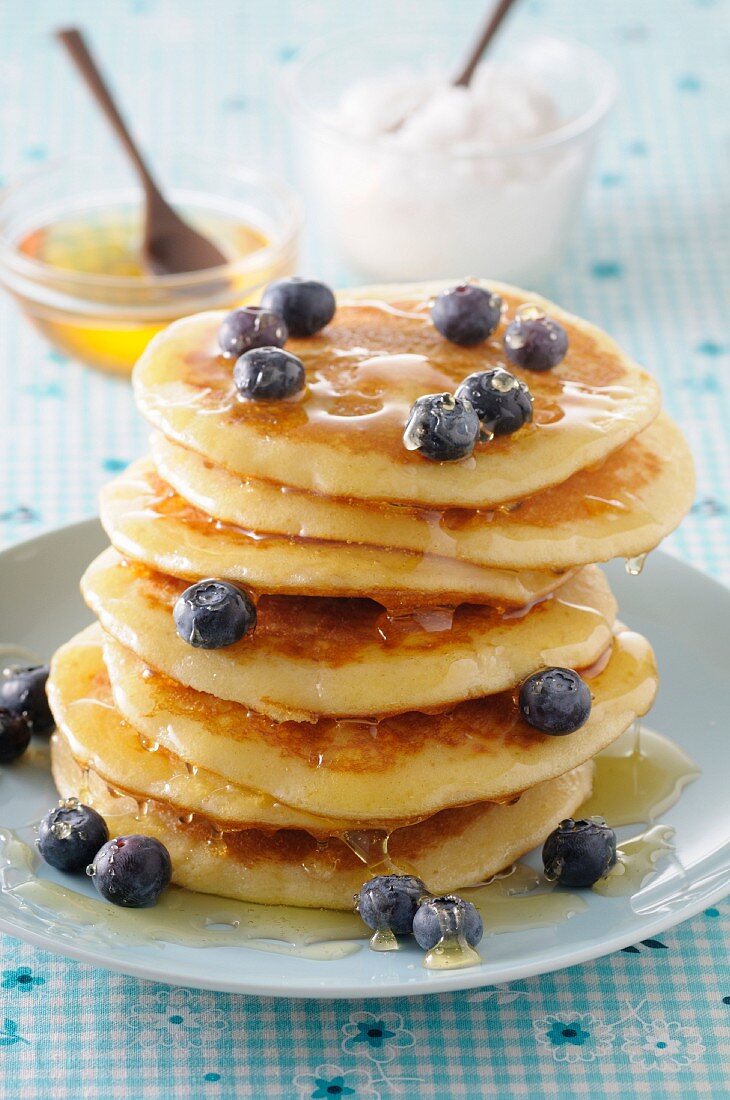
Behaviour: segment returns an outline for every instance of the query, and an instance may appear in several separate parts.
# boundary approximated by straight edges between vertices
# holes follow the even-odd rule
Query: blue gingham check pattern
[[[352,1002],[290,1002],[170,988],[122,977],[56,957],[6,937],[0,938],[0,1096],[5,1100],[188,1097],[518,1097],[539,1094],[655,1098],[726,1097],[730,1088],[730,971],[727,954],[730,907],[727,901],[656,939],[582,967],[497,988],[408,1000]],[[730,14],[728,0],[618,0],[607,6],[571,0],[523,0],[506,33],[554,32],[582,40],[602,52],[619,71],[623,95],[607,128],[574,244],[545,292],[606,328],[662,381],[666,405],[687,432],[698,466],[698,495],[692,512],[669,549],[718,577],[730,579],[730,508],[728,436],[730,355],[727,178]],[[273,0],[262,6],[246,0],[66,0],[6,0],[0,8],[0,176],[7,180],[55,155],[106,147],[107,138],[47,33],[60,19],[88,27],[142,138],[161,151],[185,144],[290,172],[275,93],[280,74],[303,42],[362,21],[405,24],[448,16],[449,0],[370,0],[359,8],[332,0]],[[126,383],[95,375],[53,352],[17,315],[10,301],[1,301],[0,379],[3,461],[0,467],[0,541],[3,545],[95,512],[98,487],[146,448],[146,433]],[[313,226],[303,267],[340,285],[349,279],[318,244]],[[463,0],[459,15],[479,19],[484,0]]]

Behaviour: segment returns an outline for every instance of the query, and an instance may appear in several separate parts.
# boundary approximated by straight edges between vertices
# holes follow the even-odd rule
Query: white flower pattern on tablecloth
[[[145,1046],[182,1047],[202,1047],[216,1042],[229,1027],[225,1014],[214,1007],[215,998],[212,994],[197,993],[184,989],[169,989],[153,994],[141,995],[138,1002],[132,1006],[129,1023],[131,1028],[139,1033],[138,1041]]]
[[[536,1042],[550,1048],[554,1061],[568,1063],[583,1062],[588,1063],[604,1057],[610,1053],[615,1043],[614,1026],[591,1013],[578,1014],[567,1012],[559,1017],[551,1014],[533,1020]]]
[[[625,1032],[626,1037],[621,1048],[628,1056],[631,1064],[647,1069],[658,1069],[665,1073],[672,1073],[697,1061],[706,1050],[697,1027],[684,1027],[677,1021],[668,1021],[661,1017],[644,1021],[640,1021]]]
[[[356,1069],[344,1070],[339,1066],[331,1064],[323,1064],[316,1067],[313,1073],[299,1073],[293,1079],[293,1084],[301,1097],[307,1100],[336,1100],[340,1097],[350,1097],[354,1100],[362,1098],[371,1098],[371,1100],[381,1100],[381,1094],[375,1087],[370,1073],[364,1069]]]

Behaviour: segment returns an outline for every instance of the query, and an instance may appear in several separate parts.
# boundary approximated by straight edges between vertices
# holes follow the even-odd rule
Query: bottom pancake
[[[52,770],[61,797],[77,797],[98,810],[106,818],[112,835],[140,832],[157,837],[170,850],[174,883],[201,892],[252,902],[351,910],[353,897],[373,871],[340,836],[321,840],[301,829],[252,829],[226,830],[213,818],[185,812],[164,802],[137,798],[110,788],[100,776],[76,762],[65,738],[55,735],[52,744]],[[591,793],[593,766],[589,763],[528,790],[513,804],[482,803],[443,811],[423,821],[394,830],[386,840],[389,868],[419,875],[433,893],[443,893],[478,884],[509,866],[513,861],[543,841],[560,820],[573,814]],[[352,845],[375,852],[384,833],[361,831],[348,834]]]

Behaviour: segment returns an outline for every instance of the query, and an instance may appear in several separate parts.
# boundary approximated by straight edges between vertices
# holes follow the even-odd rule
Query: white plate
[[[480,967],[447,972],[425,971],[416,945],[386,955],[363,949],[342,959],[325,961],[278,955],[241,946],[190,948],[171,943],[111,946],[103,938],[106,905],[99,900],[99,931],[76,932],[67,922],[54,923],[18,906],[17,897],[4,889],[0,894],[0,929],[49,950],[124,973],[175,984],[235,992],[298,997],[356,997],[419,994],[506,982],[580,963],[654,936],[701,910],[730,892],[730,801],[727,796],[730,755],[727,710],[727,671],[730,664],[730,592],[709,578],[663,553],[651,554],[641,578],[628,577],[619,562],[608,568],[624,621],[647,635],[657,650],[662,686],[650,724],[682,746],[704,770],[675,806],[660,819],[676,829],[676,856],[634,897],[605,898],[586,891],[587,910],[558,926],[486,936],[480,948],[484,961]],[[17,644],[46,659],[58,645],[90,620],[78,594],[78,580],[88,562],[107,542],[96,520],[55,531],[0,553],[0,642]],[[0,778],[0,827],[18,829],[39,816],[56,801],[52,781],[36,756],[3,769]],[[82,878],[65,879],[65,884],[94,897],[93,887]],[[39,867],[39,874],[54,879],[54,871]]]

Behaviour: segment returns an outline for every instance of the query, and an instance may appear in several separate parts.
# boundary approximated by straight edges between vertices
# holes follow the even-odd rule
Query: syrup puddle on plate
[[[174,943],[194,948],[237,946],[320,961],[340,959],[359,951],[372,935],[371,946],[377,950],[392,950],[400,945],[392,934],[371,933],[355,913],[238,902],[171,886],[153,909],[130,910],[118,908],[74,889],[71,877],[68,886],[37,876],[38,858],[33,848],[10,829],[0,829],[0,890],[25,918],[25,927],[42,927],[62,939],[115,946]],[[637,725],[597,758],[593,793],[575,816],[601,815],[613,826],[648,823],[648,830],[619,844],[617,865],[591,889],[606,897],[633,896],[656,871],[659,860],[673,853],[673,829],[653,821],[678,800],[684,786],[700,773],[696,765],[673,743],[654,731],[641,729]],[[459,890],[459,894],[478,908],[488,936],[557,925],[588,908],[585,896],[556,886],[522,861],[482,885]],[[432,970],[478,965],[480,957],[456,931],[447,930],[423,962]],[[413,873],[411,868],[395,868],[387,856],[387,834],[371,838],[352,830],[347,839],[370,874],[388,872]],[[33,765],[47,768],[47,751],[38,753]]]

